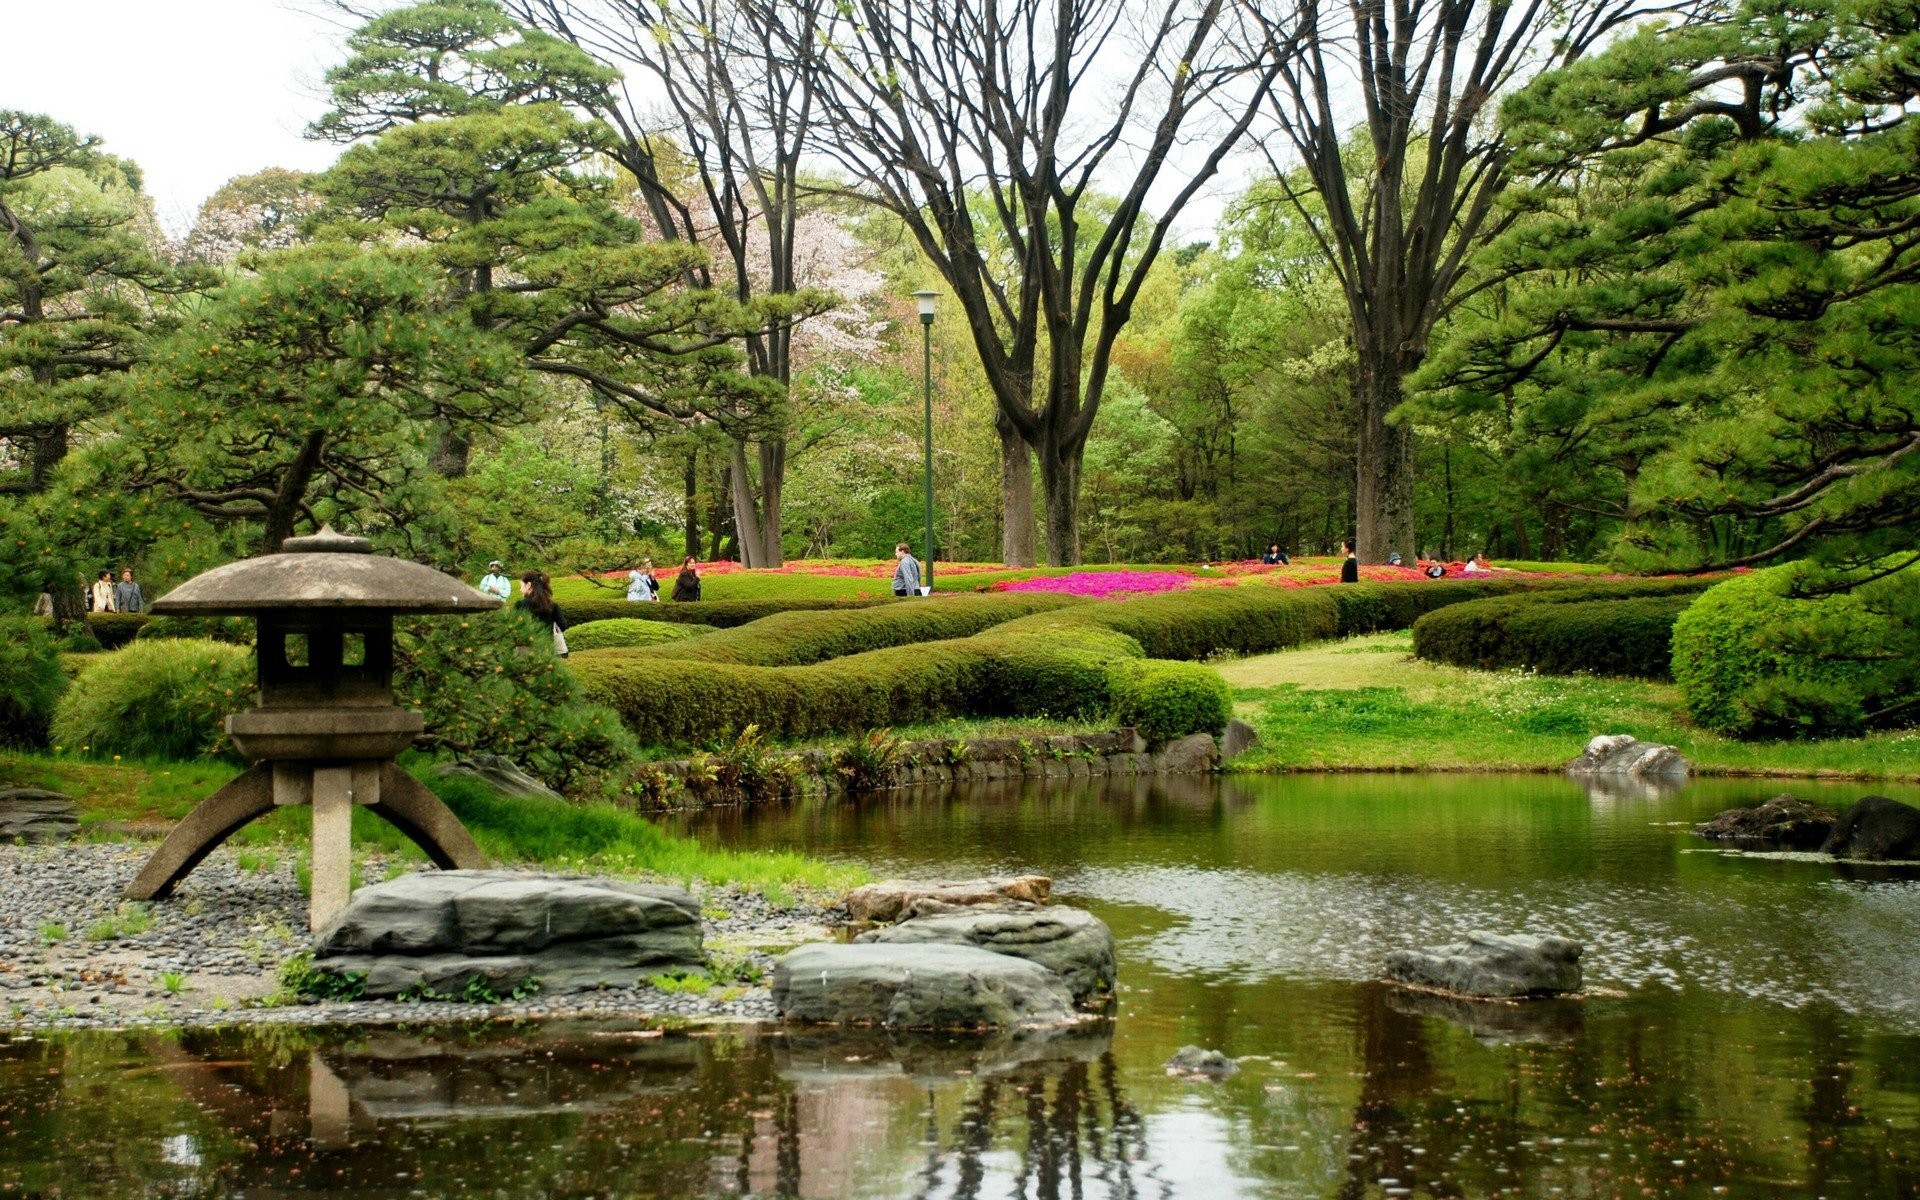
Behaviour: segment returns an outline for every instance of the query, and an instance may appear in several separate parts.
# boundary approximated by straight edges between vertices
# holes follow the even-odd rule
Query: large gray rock
[[[1551,936],[1517,935],[1508,936],[1476,931],[1468,933],[1465,941],[1417,951],[1407,950],[1389,952],[1385,963],[1388,980],[1465,996],[1509,998],[1550,995],[1578,990],[1582,984],[1579,960],[1584,948],[1569,939]]]
[[[30,843],[58,841],[71,835],[78,830],[77,807],[73,799],[61,793],[30,787],[0,788],[0,842],[23,840]]]
[[[911,945],[969,945],[1035,962],[1064,978],[1077,1002],[1113,991],[1117,970],[1113,936],[1104,922],[1083,910],[1065,907],[1021,905],[1001,910],[980,910],[936,916],[925,916],[861,934],[856,942]]]
[[[1157,773],[1166,775],[1203,774],[1215,771],[1220,763],[1219,747],[1211,733],[1195,733],[1169,742],[1153,756],[1153,767]]]
[[[1836,818],[1832,811],[1806,802],[1790,794],[1783,794],[1757,807],[1724,810],[1708,821],[1695,826],[1694,834],[1706,838],[1813,851],[1823,845],[1833,830]]]
[[[853,921],[888,922],[903,919],[923,911],[941,911],[1018,901],[1043,904],[1049,899],[1051,882],[1046,876],[992,877],[968,880],[885,880],[862,886],[848,893],[843,901]]]
[[[455,993],[477,978],[501,995],[532,979],[549,993],[633,985],[641,976],[698,966],[703,962],[698,902],[682,890],[594,878],[540,876],[504,871],[433,871],[415,873],[361,890],[317,939],[315,967],[365,975],[368,995],[391,995],[421,984],[438,992]]]
[[[1920,860],[1920,809],[1880,796],[1868,796],[1861,799],[1838,818],[1829,837],[1821,847],[1822,851],[1842,858]]]
[[[1229,721],[1220,739],[1220,757],[1223,762],[1232,760],[1258,743],[1259,739],[1257,731],[1248,723],[1235,717]]]
[[[1034,962],[969,946],[934,944],[819,944],[798,947],[777,961],[771,988],[779,1014],[791,1021],[882,1025],[891,1028],[1006,1028],[1049,1024],[1073,1020],[1072,995],[1063,978]]]
[[[1659,777],[1684,778],[1692,766],[1673,746],[1642,742],[1630,735],[1600,735],[1590,740],[1583,754],[1568,764],[1566,773],[1575,776],[1610,775],[1637,777]]]

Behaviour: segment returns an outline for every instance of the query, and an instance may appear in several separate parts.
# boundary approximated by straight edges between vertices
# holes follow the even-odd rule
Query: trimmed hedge
[[[697,637],[715,631],[712,627],[630,618],[612,618],[572,625],[565,633],[570,650],[648,647]]]
[[[90,612],[85,618],[89,629],[104,649],[117,649],[131,642],[152,618],[144,613]]]
[[[148,616],[140,614],[124,614],[128,616],[140,616],[142,621],[135,635],[136,640],[179,639],[215,640],[240,645],[252,645],[255,635],[255,620],[239,616],[212,617]]]
[[[772,615],[709,637],[659,646],[650,652],[652,657],[773,666],[801,666],[879,649],[969,637],[1015,619],[1089,603],[1081,598],[1042,594],[983,594],[933,598],[853,611],[788,612]]]
[[[644,743],[711,745],[754,723],[770,736],[787,739],[968,716],[1112,717],[1120,704],[1152,721],[1162,739],[1223,725],[1222,691],[1204,682],[1211,670],[1142,664],[1140,659],[1198,659],[1221,653],[1259,653],[1318,639],[1404,627],[1426,611],[1465,600],[1550,585],[1515,580],[1444,581],[1295,588],[1256,586],[1213,588],[1109,602],[1052,599],[1054,608],[1008,619],[1019,603],[1041,601],[1041,595],[957,597],[950,601],[914,601],[870,620],[795,616],[738,633],[645,650],[594,650],[575,655],[570,662],[591,697],[616,709]],[[834,645],[991,618],[1003,620],[972,636],[892,646],[799,665],[712,661],[685,652],[723,645],[727,654],[768,658],[823,653]],[[1141,690],[1147,680],[1162,682],[1177,694],[1163,706],[1150,705]],[[764,628],[769,649],[755,649]]]
[[[117,755],[131,758],[182,759],[232,752],[223,725],[228,713],[247,707],[255,688],[254,656],[250,649],[212,641],[163,639],[134,643],[86,667],[55,708],[51,730],[52,742],[68,751],[103,757]]]
[[[898,599],[890,597],[863,600],[855,599],[782,598],[688,602],[629,602],[622,598],[561,600],[563,611],[570,623],[581,624],[608,619],[627,618],[731,628],[784,612],[849,610],[896,604]]]
[[[1670,678],[1671,636],[1676,619],[1710,583],[1696,580],[1658,581],[1644,584],[1570,588],[1565,591],[1493,598],[1450,606],[1421,617],[1413,626],[1415,655],[1424,659],[1479,669],[1527,668],[1550,674],[1592,673],[1598,675],[1661,679]]]
[[[1845,591],[1831,590],[1846,579],[1808,562],[1796,562],[1724,581],[1703,594],[1677,621],[1673,632],[1672,671],[1690,718],[1704,727],[1739,737],[1847,735],[1871,726],[1913,722],[1920,710],[1912,706],[1920,663],[1920,571],[1910,568]]]
[[[1218,673],[1200,664],[1159,660],[1145,660],[1125,665],[1113,672],[1111,715],[1116,724],[1135,727],[1149,742],[1161,743],[1195,732],[1220,733],[1232,715],[1232,693]]]

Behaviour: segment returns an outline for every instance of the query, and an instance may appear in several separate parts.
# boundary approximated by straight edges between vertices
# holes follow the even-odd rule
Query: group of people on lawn
[[[1341,583],[1360,582],[1358,553],[1351,541],[1342,541],[1341,548],[1343,560],[1340,578]],[[1418,560],[1417,567],[1427,578],[1439,579],[1449,574],[1448,566],[1430,551]],[[1483,551],[1467,559],[1458,572],[1465,576],[1487,575],[1494,571]],[[1290,565],[1291,559],[1278,543],[1272,543],[1260,561],[1265,565]],[[1406,565],[1398,551],[1389,552],[1386,565],[1400,567]]]

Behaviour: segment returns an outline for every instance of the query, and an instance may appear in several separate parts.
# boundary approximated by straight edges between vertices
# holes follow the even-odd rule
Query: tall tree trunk
[[[1083,444],[1077,444],[1070,449],[1044,448],[1040,456],[1041,474],[1044,491],[1048,560],[1050,566],[1078,566],[1081,560],[1078,508]]]
[[[732,540],[733,524],[730,518],[728,498],[732,489],[732,469],[730,465],[722,465],[718,485],[714,490],[709,518],[709,561],[723,561],[723,554]]]
[[[1355,394],[1358,432],[1356,452],[1355,504],[1356,549],[1362,563],[1383,564],[1392,551],[1399,551],[1408,562],[1414,559],[1413,430],[1406,424],[1389,424],[1385,418],[1402,400],[1403,367],[1392,352],[1384,353],[1362,346],[1356,371]]]
[[[787,447],[784,441],[761,442],[755,446],[760,476],[757,490],[749,467],[744,442],[735,439],[731,446],[731,500],[735,530],[741,552],[741,563],[750,568],[777,568],[783,565],[782,530],[782,500]]]
[[[276,553],[284,542],[291,537],[308,487],[319,466],[327,435],[325,430],[313,430],[308,433],[282,479],[273,501],[268,507],[264,522],[262,554]]]
[[[999,414],[995,422],[1001,445],[1003,520],[1003,561],[1005,565],[1022,567],[1036,565],[1032,450],[1004,414]]]
[[[684,498],[683,521],[683,557],[697,557],[701,554],[701,538],[698,502],[698,449],[688,452],[683,469]]]
[[[467,474],[472,447],[468,439],[448,424],[436,423],[433,434],[434,442],[429,454],[429,470],[442,478],[451,479],[462,478]]]
[[[730,497],[733,519],[740,549],[740,561],[745,568],[753,569],[768,565],[761,561],[764,543],[759,512],[756,504],[743,441],[736,438],[730,441]]]

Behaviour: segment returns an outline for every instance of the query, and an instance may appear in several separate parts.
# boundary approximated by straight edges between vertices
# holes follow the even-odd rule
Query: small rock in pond
[[[1584,948],[1578,943],[1561,937],[1536,935],[1502,935],[1473,930],[1464,941],[1421,950],[1390,951],[1386,959],[1386,977],[1392,981],[1467,996],[1510,998],[1551,995],[1579,990],[1582,980],[1579,961]]]
[[[781,1016],[790,1021],[877,1025],[899,1029],[1013,1028],[1073,1021],[1072,996],[1064,980],[1036,963],[966,945],[818,944],[800,946],[776,961],[772,984],[773,1001]]]
[[[1204,1049],[1190,1044],[1182,1047],[1164,1064],[1169,1075],[1200,1076],[1219,1079],[1234,1075],[1239,1069],[1235,1061],[1218,1050]]]
[[[1724,810],[1708,821],[1695,826],[1694,832],[1701,837],[1718,840],[1749,841],[1806,850],[1819,849],[1832,832],[1836,819],[1834,812],[1786,793],[1756,807]]]
[[[1838,817],[1831,834],[1821,847],[1822,851],[1842,858],[1861,859],[1920,859],[1920,809],[1880,796],[1866,796]]]
[[[1673,746],[1642,742],[1630,735],[1600,735],[1590,740],[1581,756],[1571,761],[1566,768],[1568,775],[1621,775],[1639,777],[1684,777],[1692,766]]]
[[[917,917],[896,925],[862,933],[856,940],[861,943],[970,945],[1038,963],[1064,978],[1077,1001],[1114,990],[1117,968],[1113,936],[1103,921],[1081,909],[1022,905],[1004,910],[980,909],[946,915]]]
[[[1030,875],[951,881],[885,880],[862,886],[848,893],[844,901],[852,920],[883,923],[902,919],[916,903],[925,900],[952,907],[969,907],[1000,904],[1010,900],[1045,904],[1050,896],[1051,880],[1043,876]]]

